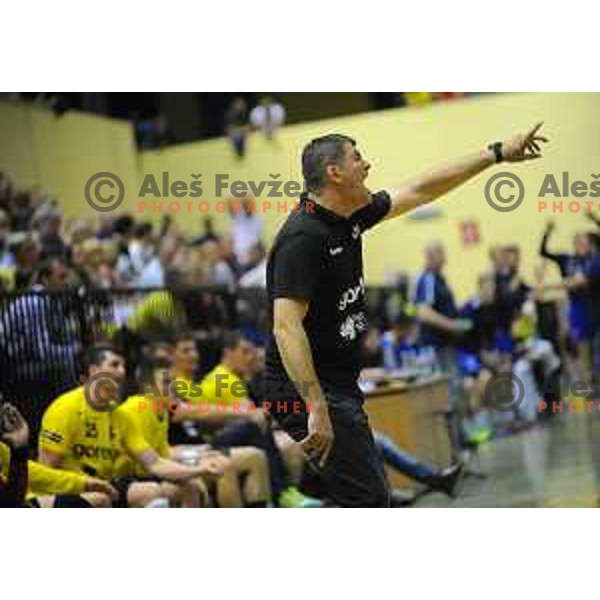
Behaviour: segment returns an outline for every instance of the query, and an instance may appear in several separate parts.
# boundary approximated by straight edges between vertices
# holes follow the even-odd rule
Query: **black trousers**
[[[381,460],[377,451],[366,413],[363,408],[364,398],[357,385],[347,389],[337,389],[324,386],[330,417],[334,432],[334,444],[326,464],[322,470],[315,465],[309,465],[313,476],[318,480],[321,496],[330,500],[336,505],[344,507],[389,507],[389,492]],[[304,404],[298,397],[285,399],[276,396],[277,384],[273,382],[265,382],[266,397],[272,404],[273,415],[287,433],[297,441],[306,437],[308,416]],[[300,405],[302,411],[294,411]]]

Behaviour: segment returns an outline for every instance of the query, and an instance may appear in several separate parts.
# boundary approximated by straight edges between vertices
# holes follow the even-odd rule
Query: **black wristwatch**
[[[502,142],[494,142],[488,146],[488,150],[492,151],[494,154],[496,163],[501,163],[504,159],[502,149]]]

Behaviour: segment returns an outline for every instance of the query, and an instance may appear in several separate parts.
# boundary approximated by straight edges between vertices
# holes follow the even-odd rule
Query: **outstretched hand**
[[[539,121],[527,134],[518,134],[503,143],[502,148],[502,153],[503,157],[506,162],[518,162],[537,159],[541,157],[541,145],[550,141],[545,136],[538,134],[543,124]]]

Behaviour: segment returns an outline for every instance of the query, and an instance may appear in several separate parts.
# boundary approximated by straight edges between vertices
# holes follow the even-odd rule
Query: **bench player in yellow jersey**
[[[176,340],[174,353],[176,384],[185,390],[178,394],[185,402],[184,409],[174,414],[174,422],[193,421],[195,425],[213,435],[212,444],[216,447],[254,446],[261,449],[267,456],[273,499],[278,506],[286,508],[319,508],[323,503],[301,493],[297,486],[302,475],[304,462],[301,448],[286,432],[273,430],[268,413],[255,405],[251,400],[246,380],[252,376],[255,368],[257,355],[255,346],[239,332],[232,331],[225,334],[223,341],[223,349],[220,363],[198,383],[192,378],[199,358],[194,339],[188,334],[181,334]]]
[[[166,498],[183,506],[198,506],[200,501],[200,491],[194,480],[202,477],[211,478],[221,476],[221,467],[218,460],[208,457],[194,467],[188,467],[162,457],[146,442],[137,425],[125,411],[112,410],[117,386],[125,380],[125,359],[114,347],[98,346],[89,349],[86,362],[86,384],[64,394],[55,400],[48,408],[43,416],[39,444],[39,461],[48,466],[93,476],[113,483],[119,493],[118,506],[142,507],[159,498]],[[131,477],[120,477],[119,464],[125,455],[139,462],[152,477],[146,477],[141,481]]]
[[[217,506],[221,508],[252,507],[266,506],[271,500],[268,467],[265,456],[258,448],[244,447],[215,450],[208,444],[197,446],[170,446],[169,438],[170,413],[174,411],[173,406],[179,406],[179,400],[170,394],[169,390],[173,379],[171,358],[167,355],[160,356],[157,348],[157,356],[142,366],[138,380],[142,387],[142,393],[130,397],[116,410],[128,412],[131,419],[136,421],[147,442],[155,449],[159,456],[192,465],[206,456],[215,456],[222,461],[223,475],[216,482],[213,495]],[[143,475],[143,467],[129,458],[126,469],[133,475]]]

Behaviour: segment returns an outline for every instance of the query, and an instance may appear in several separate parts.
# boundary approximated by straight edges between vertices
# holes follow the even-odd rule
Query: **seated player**
[[[130,397],[117,410],[127,412],[132,420],[136,421],[143,436],[153,449],[162,457],[186,464],[194,464],[203,457],[217,457],[221,462],[223,474],[217,481],[214,496],[219,507],[266,506],[270,500],[270,490],[267,464],[263,453],[259,449],[251,447],[232,448],[224,453],[214,450],[207,444],[200,446],[170,446],[168,438],[170,415],[180,403],[169,394],[173,378],[170,373],[172,363],[168,357],[154,359],[144,366],[140,375],[142,393]],[[142,477],[146,474],[142,466],[127,457],[120,468],[131,475]]]
[[[65,508],[70,507],[111,507],[111,499],[116,499],[116,492],[110,483],[81,474],[57,470],[28,459],[29,430],[26,422],[17,409],[11,405],[6,404],[0,408],[0,418],[3,422],[2,427],[5,431],[0,442],[0,506],[29,506]]]
[[[246,382],[252,375],[256,363],[255,346],[240,334],[235,332],[226,334],[221,361],[199,384],[194,381],[194,371],[199,359],[194,340],[188,335],[182,335],[177,339],[175,349],[175,364],[176,382],[189,391],[181,396],[186,402],[186,410],[178,411],[174,416],[174,422],[194,421],[210,438],[214,448],[254,445],[264,451],[268,460],[273,498],[279,507],[319,507],[320,502],[301,493],[290,476],[290,467],[296,476],[301,475],[302,469],[298,469],[298,455],[301,451],[296,443],[286,434],[273,434],[269,415],[251,402]]]
[[[196,467],[188,467],[161,457],[145,440],[136,424],[125,411],[111,410],[115,405],[116,387],[125,379],[125,359],[115,348],[104,346],[95,346],[88,351],[86,365],[86,384],[61,395],[47,409],[42,420],[39,447],[40,462],[51,467],[94,476],[112,483],[119,493],[117,506],[142,507],[159,498],[165,498],[185,506],[198,506],[200,493],[193,480],[205,477],[212,478],[221,475],[219,461],[212,457],[203,458]],[[120,460],[125,455],[139,462],[156,480],[139,480],[130,476],[120,477],[117,468]]]

